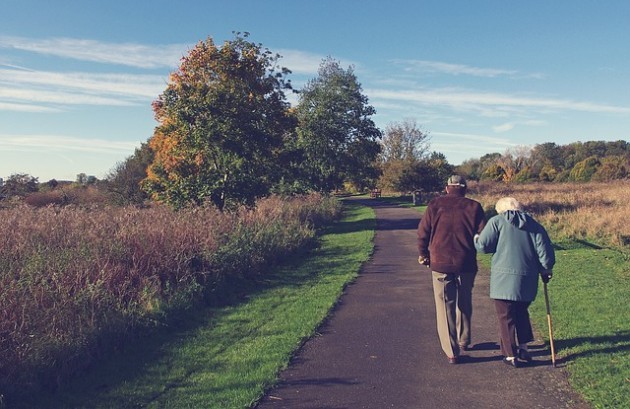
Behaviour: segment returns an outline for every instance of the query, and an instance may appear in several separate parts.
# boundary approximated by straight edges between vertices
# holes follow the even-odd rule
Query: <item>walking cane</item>
[[[554,367],[556,366],[555,361],[555,351],[553,337],[552,323],[551,316],[549,300],[547,288],[547,283],[543,283],[545,300],[546,305],[547,319],[549,331],[549,338],[551,351],[552,365]]]

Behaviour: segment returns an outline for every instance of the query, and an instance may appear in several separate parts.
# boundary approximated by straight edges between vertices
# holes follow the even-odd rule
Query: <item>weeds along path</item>
[[[234,291],[238,296],[227,305],[215,308],[204,308],[182,316],[180,320],[162,329],[149,338],[140,339],[105,361],[62,391],[54,395],[38,396],[19,404],[24,408],[225,408],[243,408],[253,405],[276,380],[279,370],[287,365],[292,355],[315,331],[336,303],[348,283],[356,277],[361,265],[367,260],[372,250],[375,223],[373,210],[354,204],[344,206],[344,218],[328,228],[320,238],[319,246],[307,254],[299,255],[291,262],[279,266],[256,282],[246,286],[241,283]]]

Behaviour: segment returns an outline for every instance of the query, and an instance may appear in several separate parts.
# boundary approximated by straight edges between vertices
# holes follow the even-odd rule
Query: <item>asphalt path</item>
[[[493,304],[488,296],[489,272],[483,270],[478,274],[473,292],[473,309],[472,350],[464,353],[466,357],[460,365],[449,364],[438,342],[430,269],[417,264],[416,230],[420,215],[415,210],[387,204],[376,198],[363,201],[375,209],[377,220],[374,255],[363,267],[357,280],[347,287],[337,306],[315,336],[298,352],[287,369],[281,373],[278,384],[258,404],[257,409],[283,408],[304,409],[407,408],[411,409],[490,408],[530,409],[535,408],[590,408],[569,387],[563,362],[557,360],[557,366],[552,368],[549,348],[539,337],[529,346],[535,361],[526,367],[514,368],[504,365],[498,346],[498,332]]]

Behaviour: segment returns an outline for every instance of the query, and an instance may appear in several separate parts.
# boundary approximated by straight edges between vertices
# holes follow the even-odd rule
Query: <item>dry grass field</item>
[[[265,273],[267,267],[311,242],[315,234],[314,227],[328,223],[337,216],[341,205],[334,199],[317,194],[288,200],[276,196],[261,200],[255,209],[243,208],[231,213],[222,213],[212,207],[183,209],[177,212],[162,206],[140,209],[132,207],[29,206],[25,205],[0,210],[0,409],[4,393],[45,385],[53,388],[65,378],[82,369],[107,349],[122,343],[140,328],[152,328],[160,325],[169,311],[190,307],[200,300],[219,296],[227,279],[252,278]]]
[[[585,240],[603,246],[609,246],[627,249],[630,245],[630,205],[630,180],[612,182],[568,183],[539,183],[523,184],[471,183],[469,187],[469,196],[481,202],[486,210],[492,209],[499,198],[506,196],[511,196],[519,200],[534,217],[546,227],[552,237],[556,240],[570,239],[575,240]]]

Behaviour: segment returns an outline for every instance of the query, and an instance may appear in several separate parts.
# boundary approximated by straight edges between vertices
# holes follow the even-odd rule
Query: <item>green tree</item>
[[[622,140],[616,141],[608,142],[606,148],[606,156],[630,156],[630,142]]]
[[[630,176],[630,159],[625,156],[606,156],[600,160],[600,165],[592,176],[592,181],[607,181],[624,179]]]
[[[495,163],[485,168],[481,178],[484,180],[499,181],[503,181],[505,180],[504,176],[504,172],[503,168],[499,165]]]
[[[513,180],[516,182],[523,183],[529,182],[535,179],[532,174],[532,169],[527,165],[526,165],[522,168],[521,168],[515,176]]]
[[[278,156],[291,123],[284,91],[292,87],[286,78],[290,71],[278,65],[279,55],[273,55],[269,50],[247,40],[248,34],[236,33],[235,38],[219,47],[210,38],[197,44],[183,59],[178,70],[171,74],[170,81],[166,89],[152,105],[158,125],[148,143],[155,154],[143,186],[156,199],[177,207],[210,201],[219,208],[241,203],[252,204],[256,198],[266,195],[277,180]]]
[[[456,167],[455,173],[465,176],[467,180],[474,180],[478,181],[481,179],[482,171],[482,164],[480,159],[471,158],[464,161]]]
[[[51,179],[47,182],[47,186],[50,190],[54,190],[59,184],[59,183],[55,178]]]
[[[75,183],[79,185],[86,185],[88,180],[88,176],[84,173],[79,173],[81,174],[77,174],[76,178]]]
[[[570,172],[569,177],[570,181],[576,181],[583,182],[590,181],[592,177],[595,173],[600,164],[599,159],[595,156],[591,156],[579,162],[574,166]]]
[[[4,197],[18,196],[23,197],[31,193],[38,191],[38,178],[32,176],[27,174],[11,174],[4,182],[4,183],[0,189],[0,194]]]
[[[550,182],[555,180],[556,179],[559,171],[550,164],[544,164],[540,170],[538,174],[538,180],[546,182]]]
[[[446,181],[451,174],[453,174],[454,166],[448,163],[444,154],[437,152],[433,152],[421,160],[416,161],[412,166],[409,166],[402,170],[401,175],[397,183],[398,191],[403,192],[408,192],[417,190],[421,190],[425,192],[438,192],[443,190]]]
[[[531,152],[532,173],[539,175],[544,167],[551,168],[557,170],[562,168],[563,164],[562,148],[555,143],[551,142],[535,145]]]
[[[497,160],[502,156],[500,153],[496,152],[483,155],[479,160],[480,164],[478,171],[477,170],[480,180],[501,180],[500,176],[502,176],[501,170],[496,164]],[[499,179],[496,179],[496,172],[499,172]]]
[[[141,183],[147,176],[147,169],[153,161],[154,155],[152,151],[147,143],[143,143],[139,148],[136,148],[134,154],[130,156],[125,160],[117,164],[110,172],[106,179],[106,189],[109,193],[114,203],[120,205],[141,205],[148,199],[148,195],[142,188]]]
[[[435,151],[431,153],[426,161],[426,173],[422,175],[420,186],[421,189],[427,192],[438,192],[443,190],[447,180],[454,172],[455,167],[448,163],[444,154]]]
[[[375,125],[371,118],[376,110],[368,104],[368,98],[362,93],[362,89],[351,66],[345,71],[336,60],[327,57],[320,66],[317,77],[309,81],[301,92],[296,112],[298,121],[297,136],[297,146],[302,156],[302,160],[299,171],[304,181],[313,189],[326,192],[340,188],[346,180],[357,184],[369,184],[372,177],[376,175],[375,160],[380,150],[378,141],[381,137],[381,132]]]

